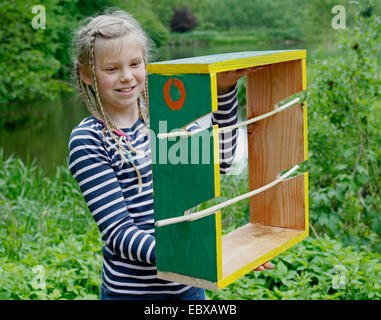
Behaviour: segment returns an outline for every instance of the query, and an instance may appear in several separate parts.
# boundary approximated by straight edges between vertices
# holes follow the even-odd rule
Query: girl
[[[151,153],[147,129],[149,125],[148,114],[149,105],[147,87],[146,66],[150,56],[151,42],[135,19],[125,12],[118,11],[88,19],[87,23],[78,30],[76,40],[78,52],[75,68],[78,86],[82,96],[91,114],[72,130],[69,145],[69,167],[100,230],[104,242],[101,290],[101,299],[204,299],[204,290],[173,282],[158,279],[156,275]],[[237,122],[237,114],[236,81],[253,69],[220,74],[217,79],[219,96],[219,108],[212,116],[212,123],[227,126]],[[232,163],[237,135],[236,129],[228,139],[221,135],[221,173],[226,172]],[[227,139],[229,143],[228,152],[224,152],[224,143]]]

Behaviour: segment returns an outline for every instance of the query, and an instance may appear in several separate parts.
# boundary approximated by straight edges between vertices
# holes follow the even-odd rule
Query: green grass
[[[99,293],[101,258],[101,243],[98,229],[90,214],[75,182],[67,168],[57,167],[55,174],[49,177],[32,163],[26,165],[18,159],[12,158],[4,159],[0,149],[0,210],[1,214],[0,227],[0,299],[96,299]]]

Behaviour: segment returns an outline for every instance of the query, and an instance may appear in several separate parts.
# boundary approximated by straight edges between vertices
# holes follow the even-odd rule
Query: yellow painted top
[[[220,72],[258,66],[294,60],[305,59],[306,57],[306,50],[278,50],[276,51],[250,51],[211,55],[158,62],[152,63],[147,65],[147,72],[153,74],[161,74],[165,75],[180,74],[199,73],[203,74]]]

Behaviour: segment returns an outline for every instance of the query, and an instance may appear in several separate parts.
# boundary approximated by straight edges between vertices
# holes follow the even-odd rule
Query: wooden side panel
[[[295,177],[288,179],[273,187],[257,195],[253,196],[252,200],[255,205],[253,211],[255,215],[251,218],[252,222],[259,222],[265,225],[276,226],[293,229],[301,230],[305,230],[305,182],[304,173]]]
[[[166,121],[168,132],[172,130],[181,128],[211,112],[212,112],[212,96],[211,83],[215,84],[215,79],[208,74],[197,74],[177,75],[169,76],[153,74],[149,74],[148,78],[150,101],[150,128],[156,132],[159,131],[159,121]],[[169,97],[175,102],[181,98],[181,86],[185,95],[183,104],[176,110],[171,109],[168,105],[165,96],[165,88],[169,88]]]
[[[279,177],[281,172],[303,161],[305,156],[304,147],[303,110],[300,104],[268,118],[248,126],[248,137],[249,189],[253,190],[269,183]],[[274,110],[274,105],[288,97],[303,90],[304,83],[303,70],[303,61],[301,60],[290,61],[274,64],[267,68],[248,75],[247,80],[247,119],[252,118]],[[285,212],[270,211],[265,207],[268,203],[263,194],[250,199],[250,210],[251,222],[253,222],[293,228],[287,223],[283,226]]]
[[[180,128],[211,112],[213,103],[212,91],[211,87],[215,86],[215,80],[208,75],[177,75],[173,76],[149,75],[150,115],[152,165],[154,198],[154,215],[155,221],[184,215],[185,211],[214,197],[219,193],[219,184],[214,181],[219,180],[218,160],[214,161],[215,151],[218,147],[213,128],[209,128],[187,139],[178,138],[158,139],[156,134]],[[206,218],[190,222],[184,222],[155,229],[157,266],[158,271],[172,272],[217,282],[217,269],[216,220],[214,215]],[[182,106],[178,102],[185,93]],[[169,98],[173,101],[172,108],[168,105]]]
[[[214,163],[215,143],[218,147],[218,141],[215,141],[212,127],[187,139],[178,138],[158,139],[157,134],[181,128],[212,111],[211,79],[210,75],[179,75],[173,76],[149,75],[151,151],[154,191],[155,219],[159,220],[183,215],[184,211],[214,197],[215,193],[215,168]],[[182,82],[186,96],[182,107],[177,110],[171,109],[166,103],[164,91],[165,86],[171,78],[173,84],[176,79]],[[175,85],[171,85],[169,95],[175,101],[179,100],[179,93]]]
[[[161,227],[155,229],[157,264],[157,270],[165,272],[172,272],[203,279],[213,282],[218,281],[217,269],[216,234],[215,217],[213,215],[204,218],[189,222],[184,222]]]

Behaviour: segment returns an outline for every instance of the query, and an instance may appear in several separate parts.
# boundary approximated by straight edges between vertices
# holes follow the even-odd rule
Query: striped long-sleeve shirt
[[[88,207],[100,230],[102,239],[105,243],[103,247],[102,286],[109,294],[134,296],[139,295],[146,295],[153,298],[158,295],[170,298],[189,294],[196,289],[190,286],[158,279],[156,273],[156,265],[154,227],[153,195],[151,162],[151,150],[149,141],[143,121],[139,118],[133,126],[122,130],[130,136],[133,148],[142,151],[133,155],[134,162],[139,170],[142,178],[142,191],[138,193],[139,185],[137,175],[131,164],[124,164],[121,168],[121,159],[118,151],[107,143],[102,136],[102,125],[91,115],[82,121],[72,131],[69,144],[69,168],[73,176],[77,181]],[[237,122],[237,87],[232,92],[218,96],[218,110],[213,113],[211,119],[212,124],[217,124],[221,127],[231,125]],[[237,140],[237,129],[229,133],[220,134],[220,167],[221,173],[226,173],[232,164]]]

